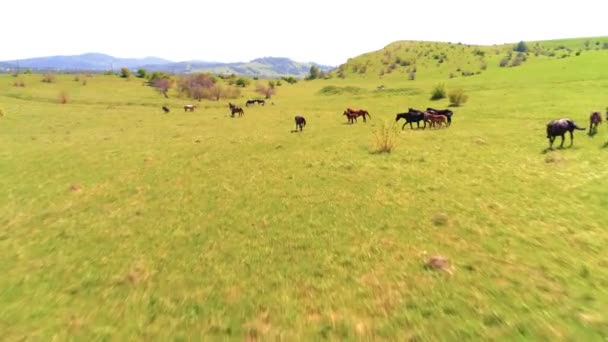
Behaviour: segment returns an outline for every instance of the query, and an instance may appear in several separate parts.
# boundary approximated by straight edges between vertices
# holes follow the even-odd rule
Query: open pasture
[[[41,75],[19,75],[26,87],[13,87],[14,77],[0,74],[0,187],[0,331],[5,340],[66,340],[335,339],[390,339],[394,340],[487,339],[595,340],[608,339],[608,161],[608,128],[605,121],[593,138],[578,130],[573,147],[547,152],[546,121],[565,116],[588,128],[589,112],[608,107],[608,52],[592,51],[568,59],[533,59],[516,68],[490,67],[478,76],[447,79],[444,73],[421,72],[414,82],[394,73],[382,79],[360,76],[281,85],[267,105],[245,107],[245,100],[255,96],[252,84],[238,100],[201,101],[195,111],[184,112],[183,105],[194,102],[171,93],[168,100],[137,80],[97,75],[88,79],[86,87],[65,74],[50,84],[40,82]],[[373,132],[409,108],[447,108],[448,100],[429,101],[430,91],[439,82],[466,90],[470,101],[454,109],[452,126],[440,129],[414,130],[395,124],[397,145],[391,154],[374,154]],[[348,107],[368,109],[371,119],[350,126],[342,112]],[[447,257],[450,265],[441,271],[423,267],[433,254]],[[306,116],[307,124],[302,133],[292,133],[295,114]],[[242,117],[230,117],[229,101],[245,109]],[[61,92],[70,96],[66,104],[57,103]],[[168,115],[160,107],[170,106]]]

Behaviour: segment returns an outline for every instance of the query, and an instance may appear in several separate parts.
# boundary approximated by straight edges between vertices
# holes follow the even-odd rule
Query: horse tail
[[[369,112],[365,111],[365,113],[371,120],[371,114],[370,116]]]
[[[574,129],[580,130],[584,130],[587,129],[583,127],[583,128],[580,127],[576,125],[577,124],[573,121],[571,121],[571,124]]]

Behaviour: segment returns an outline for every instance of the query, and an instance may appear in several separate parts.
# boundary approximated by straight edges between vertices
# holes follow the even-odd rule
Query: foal
[[[297,115],[299,116],[295,116],[294,120],[295,120],[296,127],[296,131],[297,131],[299,127],[299,130],[301,132],[303,128],[306,124],[306,122],[305,117]]]
[[[602,121],[601,115],[600,112],[592,112],[590,116],[590,126],[588,134],[590,136],[594,135],[597,131],[598,128]]]

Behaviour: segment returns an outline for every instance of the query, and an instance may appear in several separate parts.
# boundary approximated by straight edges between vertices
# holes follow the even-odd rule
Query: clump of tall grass
[[[384,121],[380,127],[373,132],[373,153],[379,154],[386,153],[391,153],[396,146],[397,140],[397,132],[395,124],[388,121]]]
[[[61,104],[65,104],[69,102],[69,97],[67,91],[61,91],[58,96],[58,102]]]
[[[448,96],[450,101],[450,105],[453,106],[459,106],[464,103],[468,100],[468,96],[463,89],[457,88],[459,89],[452,90],[449,94]]]
[[[43,75],[42,82],[45,83],[54,83],[56,79],[55,75],[51,73],[47,73]]]

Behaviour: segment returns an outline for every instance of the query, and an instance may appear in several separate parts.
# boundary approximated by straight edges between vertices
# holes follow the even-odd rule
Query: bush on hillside
[[[45,83],[54,83],[56,80],[56,78],[54,74],[50,73],[47,73],[43,75],[42,82]]]
[[[437,100],[442,99],[446,97],[446,93],[445,84],[443,83],[438,83],[434,88],[431,93],[431,100]]]
[[[448,95],[450,101],[450,105],[453,106],[459,106],[462,104],[466,103],[468,99],[468,97],[463,89],[459,88],[458,89],[452,90]]]
[[[245,87],[249,85],[250,84],[250,80],[246,78],[242,77],[236,80],[235,85],[241,87]]]
[[[523,41],[521,41],[515,46],[514,51],[521,52],[527,52],[528,50],[528,48],[525,42]]]
[[[509,63],[510,59],[506,57],[500,60],[502,61],[499,62],[499,66],[502,67],[506,67]]]
[[[131,74],[131,72],[128,68],[124,67],[120,69],[120,77],[123,78],[130,78]]]
[[[411,71],[408,75],[408,79],[411,80],[415,80],[416,76],[416,72],[415,71]]]
[[[141,78],[145,78],[147,75],[147,70],[142,68],[139,68],[136,72],[136,77]]]
[[[281,78],[281,79],[290,84],[294,84],[298,82],[298,81],[295,77],[291,76],[285,77],[285,76]]]

